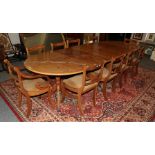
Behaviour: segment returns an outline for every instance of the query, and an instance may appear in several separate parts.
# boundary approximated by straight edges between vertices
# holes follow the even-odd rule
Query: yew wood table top
[[[120,54],[129,52],[129,48],[127,48],[127,45],[122,42],[116,41],[106,41],[104,42],[103,42],[92,44],[78,46],[65,49],[59,50],[53,52],[47,51],[47,52],[36,55],[29,56],[25,61],[24,64],[27,69],[33,72],[46,75],[52,75],[57,76],[70,75],[80,73],[84,64],[89,66],[93,64],[100,64],[107,60],[111,59],[111,57],[119,56]]]

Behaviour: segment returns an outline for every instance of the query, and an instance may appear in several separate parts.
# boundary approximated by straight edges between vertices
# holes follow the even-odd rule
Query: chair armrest
[[[42,78],[46,78],[48,76],[38,74],[34,75],[24,73],[20,72],[21,77],[29,79]]]

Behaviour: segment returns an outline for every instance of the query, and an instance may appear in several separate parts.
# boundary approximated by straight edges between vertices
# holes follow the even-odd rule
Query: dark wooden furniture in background
[[[105,41],[106,39],[106,33],[100,33],[99,37],[99,41]]]
[[[74,39],[72,40],[76,39],[80,39],[80,44],[83,44],[84,34],[85,33],[63,33],[66,41],[67,40]]]
[[[72,40],[67,40],[66,42],[67,46],[66,44],[67,48],[74,46],[80,46],[80,39],[76,39]]]
[[[4,53],[5,49],[4,51],[4,46],[0,44],[0,61],[2,68],[2,70],[0,70],[1,71],[3,71],[5,69],[3,61],[4,60],[6,56],[5,55],[5,51]]]
[[[100,33],[100,41],[106,41],[104,40],[113,41],[122,41],[126,38],[130,39],[131,35],[131,33]]]

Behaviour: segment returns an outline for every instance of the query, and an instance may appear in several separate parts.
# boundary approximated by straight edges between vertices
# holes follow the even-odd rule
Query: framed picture
[[[146,35],[146,39],[144,40],[153,41],[155,40],[155,34],[153,33],[149,33]]]
[[[143,36],[143,33],[134,33],[133,35],[133,39],[141,40]]]

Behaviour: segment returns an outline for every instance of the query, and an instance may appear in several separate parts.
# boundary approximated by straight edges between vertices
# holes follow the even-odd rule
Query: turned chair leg
[[[29,96],[26,96],[27,102],[27,109],[26,116],[29,117],[32,109],[32,104],[31,100]]]
[[[104,81],[103,84],[103,95],[105,99],[106,101],[107,99],[106,86],[106,81]]]
[[[93,91],[93,105],[96,106],[96,100],[97,90],[97,86]]]
[[[116,78],[114,78],[112,84],[112,92],[115,93],[116,87]]]
[[[82,102],[81,95],[82,94],[78,93],[78,107],[81,115],[83,115],[82,107],[81,102]]]
[[[138,73],[138,63],[135,68],[136,72],[136,76]]]
[[[63,82],[61,82],[61,102],[65,102],[64,101],[66,95],[66,91],[63,85]]]
[[[55,107],[55,103],[52,103],[51,94],[52,96],[52,88],[50,86],[48,93],[48,101],[50,105],[52,108],[53,110]]]
[[[18,106],[21,107],[22,99],[22,94],[19,89],[18,92],[19,90],[18,95],[18,104],[19,102]]]
[[[124,82],[126,83],[127,82],[127,78],[128,70],[124,72]]]
[[[119,77],[119,85],[121,89],[122,87],[123,76],[122,72]]]

